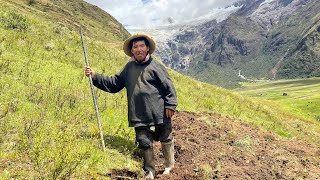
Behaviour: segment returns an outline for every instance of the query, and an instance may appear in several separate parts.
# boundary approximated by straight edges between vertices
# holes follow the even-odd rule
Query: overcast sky
[[[222,9],[227,6],[238,0],[84,0],[90,3],[98,6],[102,9],[109,13],[114,17],[121,23],[128,28],[149,28],[151,27],[169,24],[169,22],[174,23],[180,23],[204,16],[206,16],[213,13],[217,14]]]

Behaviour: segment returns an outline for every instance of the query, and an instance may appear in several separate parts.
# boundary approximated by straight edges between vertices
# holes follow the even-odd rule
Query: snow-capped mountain
[[[215,9],[212,13],[190,20],[178,24],[174,23],[169,25],[152,28],[142,30],[149,33],[155,40],[157,44],[157,49],[156,54],[161,58],[164,63],[174,69],[184,69],[188,68],[190,62],[190,58],[203,47],[206,43],[206,34],[210,33],[211,27],[214,27],[217,23],[221,22],[229,17],[229,15],[235,12],[241,8],[241,6],[230,6],[226,8],[219,8]],[[136,29],[132,31],[140,31]]]
[[[199,69],[198,63],[201,62],[212,64],[217,67],[232,69],[237,73],[239,69],[243,72],[254,77],[266,78],[287,77],[296,77],[312,76],[320,72],[319,56],[319,24],[320,26],[319,0],[244,0],[238,2],[234,5],[196,20],[184,23],[143,30],[150,33],[155,39],[157,43],[157,49],[155,54],[159,56],[166,65],[174,69],[181,70],[190,74],[194,74],[193,70],[197,69],[197,73],[202,73],[208,76],[208,73],[212,73],[211,65],[207,64]],[[310,59],[316,59],[313,64],[317,68],[298,74],[296,72],[297,66],[297,58],[303,56],[303,62],[310,62]],[[311,56],[301,49],[303,45],[307,46]],[[200,76],[198,79],[210,82],[209,78],[204,79]],[[295,71],[295,76],[289,76],[291,71]],[[213,74],[211,77],[216,78]],[[289,66],[292,66],[290,71]]]

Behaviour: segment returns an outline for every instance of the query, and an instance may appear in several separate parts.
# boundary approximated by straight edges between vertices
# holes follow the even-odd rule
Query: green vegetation
[[[192,62],[189,69],[181,72],[198,80],[204,82],[227,88],[233,89],[239,87],[238,83],[240,79],[238,77],[238,72],[229,67],[222,68],[219,66],[211,62],[205,61],[200,61],[196,62],[192,61]]]
[[[249,96],[273,101],[283,108],[287,111],[292,113],[298,116],[306,119],[315,120],[320,122],[319,103],[320,105],[320,96],[318,92],[320,91],[320,78],[311,78],[307,79],[287,80],[272,81],[268,82],[250,83],[243,83],[243,87],[238,91],[241,93]]]
[[[71,2],[75,3],[78,1],[32,1],[0,1],[0,71],[2,75],[0,81],[0,179],[26,179],[107,178],[112,169],[127,169],[141,173],[140,162],[135,161],[132,157],[136,149],[133,129],[127,127],[127,111],[125,90],[115,95],[96,90],[104,132],[107,152],[103,153],[99,146],[99,134],[88,81],[83,72],[84,60],[79,33],[70,19],[87,18],[76,23],[92,22],[99,24],[87,16],[80,15],[82,11],[73,12],[66,7],[66,12],[57,12],[51,7],[61,10],[58,5],[53,3]],[[295,116],[273,107],[271,102],[260,102],[234,92],[196,81],[171,70],[169,70],[177,89],[179,105],[179,110],[199,112],[199,111],[216,112],[237,118],[286,137],[295,137],[304,139],[314,144],[320,144],[319,127],[308,121],[303,121]],[[91,66],[98,71],[107,75],[112,75],[119,71],[128,60],[120,48],[122,44],[121,39],[126,36],[126,32],[115,28],[114,24],[105,25],[84,27],[88,53]],[[93,35],[92,32],[103,32],[101,26],[108,26],[109,30],[102,34]],[[80,1],[83,10],[91,7]],[[62,14],[66,13],[63,21],[56,21]],[[101,38],[107,33],[107,38]]]
[[[60,179],[74,177],[99,177],[115,168],[126,168],[137,171],[140,163],[130,158],[136,147],[133,140],[134,136],[132,129],[127,128],[125,113],[126,108],[124,100],[124,92],[120,94],[101,97],[101,93],[97,93],[100,98],[100,104],[101,118],[105,120],[103,128],[106,134],[106,140],[108,147],[106,153],[102,153],[99,147],[98,132],[90,91],[87,78],[83,74],[84,60],[79,33],[71,30],[62,24],[49,21],[35,13],[33,7],[24,5],[24,1],[15,1],[17,8],[12,3],[2,1],[0,11],[0,45],[1,49],[0,58],[0,68],[2,75],[0,82],[0,119],[0,165],[0,179],[7,177],[39,179]],[[91,58],[98,60],[97,64],[93,63],[92,65],[103,64],[105,69],[99,68],[101,72],[108,70],[110,73],[114,73],[126,62],[126,58],[119,48],[112,48],[104,43],[87,38],[86,40]],[[121,45],[121,41],[117,40],[115,44]]]
[[[214,171],[213,171],[211,166],[208,164],[203,164],[205,165],[200,165],[200,166],[199,170],[201,174],[203,174],[205,180],[213,179],[214,175]]]

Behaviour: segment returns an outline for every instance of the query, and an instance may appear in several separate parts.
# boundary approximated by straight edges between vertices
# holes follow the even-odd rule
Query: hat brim
[[[129,55],[127,56],[132,57],[133,55],[133,53],[132,53],[130,48],[129,47],[130,42],[134,39],[139,37],[143,37],[147,39],[149,43],[150,47],[149,48],[149,54],[151,54],[155,51],[156,47],[155,41],[147,34],[143,32],[137,32],[132,35],[132,36],[125,40],[123,45],[123,49],[126,55]]]

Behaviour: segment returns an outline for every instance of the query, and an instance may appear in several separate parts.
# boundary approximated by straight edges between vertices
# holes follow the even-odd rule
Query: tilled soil
[[[320,147],[315,147],[310,145],[305,142],[292,139],[288,140],[280,137],[269,132],[265,132],[257,128],[232,118],[224,117],[218,114],[179,112],[173,117],[173,125],[175,141],[175,166],[170,175],[160,175],[164,168],[162,164],[164,160],[162,155],[160,143],[154,143],[154,149],[156,154],[157,166],[157,175],[155,179],[164,180],[173,179],[171,180],[221,179],[313,179],[320,179]]]

